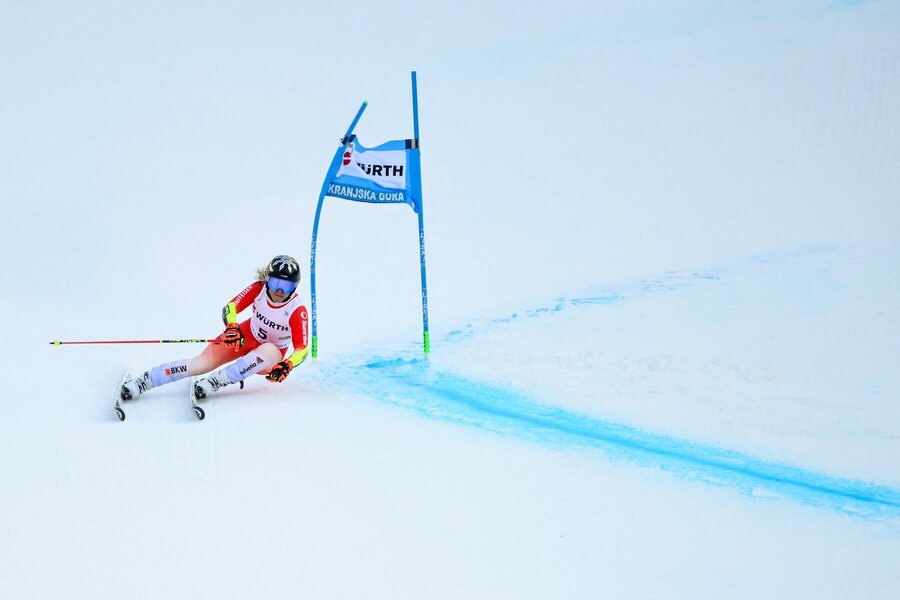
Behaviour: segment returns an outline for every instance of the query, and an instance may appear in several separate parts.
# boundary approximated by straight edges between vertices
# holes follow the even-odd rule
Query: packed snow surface
[[[900,596],[900,142],[900,12],[893,2],[763,2],[744,5],[568,2],[556,3],[439,3],[341,4],[317,10],[297,4],[127,6],[103,2],[50,6],[15,3],[1,9],[0,188],[6,227],[1,243],[4,396],[0,420],[0,598],[895,598]],[[367,145],[412,136],[408,71],[418,70],[431,353],[423,354],[417,222],[410,208],[325,200],[317,250],[319,357],[302,363],[282,385],[255,377],[208,400],[204,422],[193,417],[185,379],[126,404],[127,420],[119,423],[112,408],[119,376],[200,352],[202,345],[52,346],[50,340],[211,338],[221,332],[220,308],[275,254],[289,253],[303,264],[302,298],[308,303],[309,242],[316,201],[328,161],[361,101],[370,101],[356,132]]]

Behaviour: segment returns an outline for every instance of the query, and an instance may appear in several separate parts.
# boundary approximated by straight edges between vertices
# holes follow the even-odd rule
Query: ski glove
[[[287,377],[292,368],[291,363],[287,361],[278,362],[265,377],[271,382],[283,382]]]
[[[245,337],[237,323],[232,323],[227,326],[223,335],[224,344],[236,352],[245,344]]]

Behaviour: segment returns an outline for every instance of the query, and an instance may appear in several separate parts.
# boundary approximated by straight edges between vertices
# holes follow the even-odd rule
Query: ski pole
[[[55,346],[66,345],[106,344],[156,344],[179,343],[211,343],[220,344],[224,341],[217,339],[190,339],[168,340],[113,340],[91,341],[52,341],[48,343]]]

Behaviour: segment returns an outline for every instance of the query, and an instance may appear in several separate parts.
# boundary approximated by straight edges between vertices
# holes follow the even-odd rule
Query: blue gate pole
[[[337,152],[328,171],[319,196],[313,227],[310,260],[311,304],[312,333],[311,340],[311,356],[316,359],[318,352],[317,317],[316,282],[315,272],[317,241],[319,222],[324,199],[327,194],[328,184],[335,175],[341,163],[342,151],[349,142],[353,131],[367,105],[367,101],[364,101],[355,116],[341,142],[342,146]]]
[[[317,319],[316,280],[316,273],[315,269],[316,261],[317,233],[322,206],[324,198],[324,194],[320,194],[315,215],[312,237],[311,247],[310,270],[311,292],[311,315],[312,325],[311,348],[311,356],[316,359],[318,352]]]
[[[423,333],[424,353],[428,354],[430,351],[430,339],[428,319],[425,247],[423,212],[423,202],[421,197],[419,198],[418,215],[419,241],[422,299]],[[414,128],[414,138],[420,151],[419,134],[418,113],[417,90],[417,82],[416,71],[411,71],[412,85],[412,96]]]

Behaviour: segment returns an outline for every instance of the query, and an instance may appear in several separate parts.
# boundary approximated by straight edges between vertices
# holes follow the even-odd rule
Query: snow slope
[[[423,360],[411,340],[347,355],[322,356],[277,388],[259,378],[208,403],[208,420],[198,423],[189,409],[186,381],[161,389],[130,407],[128,421],[119,424],[109,406],[117,368],[102,349],[41,347],[43,365],[70,351],[52,378],[79,382],[72,393],[10,404],[3,424],[9,485],[4,496],[5,582],[8,597],[89,596],[289,595],[486,597],[699,596],[891,597],[896,589],[900,536],[896,375],[876,358],[897,345],[896,281],[875,274],[896,264],[897,253],[829,248],[748,261],[738,266],[606,286],[493,319],[477,319],[440,333],[432,357]],[[817,311],[795,303],[784,276],[817,297]],[[561,341],[547,360],[535,360],[551,339]],[[750,288],[770,300],[763,309],[745,294]],[[842,368],[850,359],[866,362],[868,371]],[[797,353],[795,344],[815,344],[809,355]],[[850,269],[864,257],[870,269]],[[785,317],[798,327],[784,332]]]
[[[597,445],[608,452],[719,483],[738,485],[754,494],[777,493],[847,511],[896,518],[898,505],[896,467],[898,412],[892,392],[900,380],[891,363],[900,333],[896,320],[884,318],[885,309],[900,292],[891,271],[900,256],[896,249],[884,254],[828,248],[775,257],[756,257],[735,268],[691,273],[667,273],[658,278],[603,288],[588,296],[558,298],[549,304],[448,332],[443,353],[427,360],[409,353],[406,358],[380,359],[365,355],[329,376],[366,388],[372,396],[443,419],[556,443]],[[794,464],[894,484],[893,488],[839,480],[783,464],[786,458]],[[773,464],[732,450],[739,449],[780,461]],[[681,435],[692,442],[668,438],[652,431]]]
[[[8,228],[0,241],[4,400],[0,418],[0,598],[392,597],[895,598],[900,590],[900,306],[898,65],[900,16],[893,2],[809,2],[731,7],[689,3],[526,3],[437,4],[393,3],[375,12],[360,2],[315,9],[292,5],[5,5],[0,23],[1,75],[0,197]],[[327,202],[318,244],[320,359],[308,361],[279,386],[257,378],[208,402],[205,422],[194,419],[183,380],[134,402],[123,424],[111,412],[113,388],[123,368],[141,369],[200,350],[197,346],[53,347],[52,339],[189,338],[218,334],[220,307],[274,254],[289,252],[306,265],[316,195],[335,144],[363,98],[371,102],[357,132],[369,143],[410,135],[408,70],[419,70],[432,353],[421,355],[416,222],[408,207]],[[408,25],[407,44],[381,44],[398,21]]]

